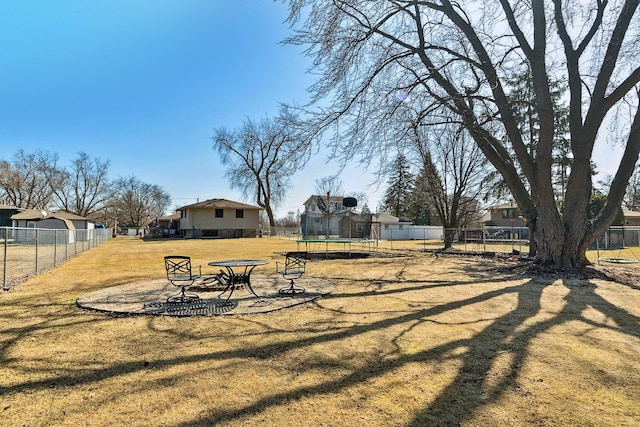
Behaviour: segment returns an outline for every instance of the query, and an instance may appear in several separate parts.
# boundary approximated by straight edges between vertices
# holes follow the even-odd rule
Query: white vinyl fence
[[[2,283],[2,289],[7,290],[13,285],[29,277],[40,273],[84,251],[92,248],[112,238],[112,229],[63,230],[57,229],[22,228],[12,227],[0,227],[0,243],[3,256],[0,271]]]

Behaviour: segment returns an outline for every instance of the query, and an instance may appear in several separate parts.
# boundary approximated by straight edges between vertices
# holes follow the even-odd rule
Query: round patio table
[[[230,292],[227,299],[231,298],[231,296],[237,285],[245,285],[252,294],[259,298],[255,291],[252,288],[250,279],[251,273],[256,266],[268,264],[270,261],[261,260],[231,259],[233,260],[227,260],[213,261],[208,263],[209,266],[222,267],[226,269],[226,273],[222,272],[218,277],[218,279],[226,288],[218,295],[218,299],[229,290]]]

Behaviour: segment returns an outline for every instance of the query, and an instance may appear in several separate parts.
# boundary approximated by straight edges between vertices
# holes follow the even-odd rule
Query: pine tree
[[[383,211],[392,215],[399,217],[407,216],[411,210],[411,200],[414,183],[414,176],[410,171],[410,166],[405,154],[399,154],[393,165],[388,183],[388,187],[385,193],[383,204]]]

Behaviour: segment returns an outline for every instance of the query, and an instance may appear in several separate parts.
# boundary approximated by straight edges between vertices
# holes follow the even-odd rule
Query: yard
[[[314,302],[266,314],[206,317],[113,316],[79,309],[74,302],[83,294],[110,286],[164,277],[163,255],[189,254],[196,265],[223,258],[256,258],[269,260],[271,264],[256,268],[256,274],[275,274],[275,261],[284,259],[277,253],[296,249],[294,241],[270,239],[144,241],[120,236],[0,294],[1,335],[0,392],[2,399],[0,424],[10,426],[111,426],[130,425],[153,426],[266,425],[285,426],[417,426],[440,425],[485,426],[632,426],[640,424],[640,290],[633,265],[608,265],[629,283],[574,277],[523,276],[508,261],[420,252],[423,243],[394,244],[393,252],[408,256],[312,261],[306,274],[334,281],[337,290]]]

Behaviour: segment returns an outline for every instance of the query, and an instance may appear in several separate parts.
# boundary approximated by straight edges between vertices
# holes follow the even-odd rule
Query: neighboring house
[[[305,210],[301,216],[301,223],[303,234],[307,239],[317,237],[336,236],[340,235],[340,222],[347,214],[348,210],[343,205],[343,196],[331,196],[328,201],[326,196],[312,195],[304,203]]]
[[[627,209],[622,209],[623,223],[624,225],[631,226],[640,226],[640,212]]]
[[[173,236],[179,234],[180,226],[181,212],[176,212],[176,213],[158,218],[158,227],[162,228],[163,232],[163,236]]]
[[[371,239],[372,217],[371,213],[363,215],[351,213],[345,216],[340,216],[339,227],[339,234],[341,238],[362,239]]]
[[[259,215],[262,208],[224,199],[212,199],[181,207],[177,210],[181,213],[179,224],[181,234],[188,238],[224,238],[257,237],[259,226]]]
[[[411,231],[413,224],[411,221],[388,214],[384,213],[372,214],[372,238],[388,240],[407,240],[412,239],[412,231]]]
[[[180,225],[181,213],[177,211],[176,213],[159,217],[155,219],[152,224],[150,224],[148,232],[145,237],[156,238],[182,236],[180,232]]]
[[[508,203],[489,207],[489,218],[484,223],[485,226],[494,227],[503,227],[507,228],[514,227],[526,227],[526,223],[517,205],[512,203]]]
[[[12,223],[11,217],[16,214],[24,210],[25,209],[3,204],[0,204],[0,226],[11,227]]]
[[[67,243],[73,243],[77,240],[86,240],[91,238],[90,231],[94,229],[95,225],[93,221],[85,217],[62,211],[55,212],[33,209],[27,209],[12,216],[11,217],[13,227],[32,229],[57,230],[64,230],[73,231],[73,233],[67,233]],[[49,233],[47,237],[41,236],[39,241],[45,243],[59,243],[62,237],[54,233]],[[23,237],[28,240],[31,234],[27,233]]]

